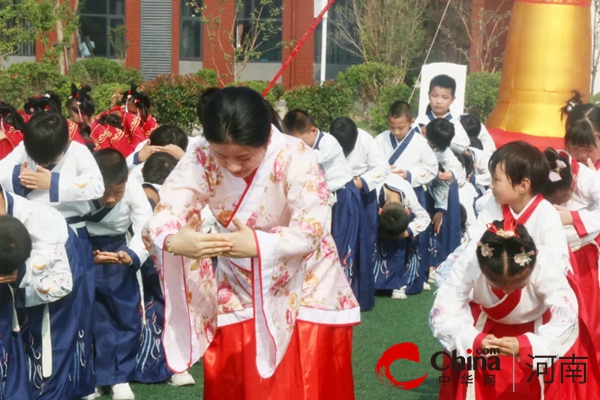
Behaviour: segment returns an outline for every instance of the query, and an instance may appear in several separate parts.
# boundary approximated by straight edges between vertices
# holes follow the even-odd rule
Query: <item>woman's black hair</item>
[[[441,118],[437,118],[432,121],[427,125],[425,134],[428,141],[432,143],[438,151],[445,151],[450,145],[455,135],[455,129],[453,124],[445,119]]]
[[[209,142],[220,144],[229,143],[234,143],[241,146],[262,147],[268,143],[271,132],[271,113],[266,101],[259,93],[251,89],[242,87],[228,87],[215,94],[205,107],[203,122],[205,139]]]
[[[21,221],[14,217],[9,215],[2,215],[0,218],[0,275],[10,275],[21,266],[30,258],[32,250],[32,239],[27,229]]]
[[[481,269],[486,278],[493,283],[501,285],[512,282],[523,280],[528,278],[535,265],[537,257],[537,249],[533,240],[524,226],[519,223],[514,229],[514,236],[505,235],[496,233],[494,231],[504,231],[504,221],[494,221],[483,234],[478,244],[476,252],[478,261]]]
[[[0,101],[0,118],[5,120],[9,124],[19,131],[23,131],[25,124],[23,118],[17,111],[13,106],[5,102]]]
[[[573,178],[569,159],[566,157],[558,153],[555,149],[548,148],[544,151],[544,155],[548,161],[550,168],[550,173],[543,191],[544,197],[548,198],[557,192],[572,189]]]
[[[561,113],[561,118],[563,119],[569,115],[573,114],[573,118],[579,119],[581,110],[576,110],[576,108],[584,105],[583,100],[581,94],[578,90],[574,90],[571,92],[573,96],[567,101],[565,106],[560,109]]]
[[[92,91],[91,87],[87,85],[82,85],[78,90],[75,84],[71,84],[71,94],[69,99],[66,104],[66,108],[76,113],[80,111],[81,113],[87,115],[90,119],[95,113],[95,108],[94,101],[88,93]]]
[[[358,128],[353,120],[347,117],[338,117],[331,123],[330,130],[330,134],[337,139],[343,150],[345,158],[353,151],[357,141],[358,137]]]
[[[197,105],[197,110],[196,108],[198,118],[201,125],[203,125],[203,116],[205,107],[215,94],[219,92],[221,89],[217,87],[211,87],[202,91],[200,94]]]
[[[550,169],[547,159],[539,149],[532,145],[523,141],[515,141],[506,144],[493,153],[489,161],[489,169],[490,173],[494,174],[498,165],[504,164],[504,169],[507,176],[513,186],[521,183],[525,179],[529,179],[531,186],[531,190],[534,195],[541,194],[549,175]]]

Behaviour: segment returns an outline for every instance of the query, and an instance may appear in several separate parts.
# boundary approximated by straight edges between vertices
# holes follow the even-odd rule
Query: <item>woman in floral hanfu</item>
[[[352,327],[360,321],[359,307],[345,278],[331,234],[326,226],[329,192],[315,154],[301,141],[278,131],[271,123],[268,105],[258,93],[246,88],[226,88],[212,98],[204,112],[204,138],[197,143],[194,151],[188,151],[162,187],[160,203],[145,229],[144,238],[160,272],[164,289],[166,310],[164,340],[167,362],[173,372],[183,372],[203,355],[205,376],[204,399],[354,399],[351,356],[352,352]],[[207,204],[220,223],[221,234],[202,234],[199,213]],[[210,257],[219,257],[215,272]]]

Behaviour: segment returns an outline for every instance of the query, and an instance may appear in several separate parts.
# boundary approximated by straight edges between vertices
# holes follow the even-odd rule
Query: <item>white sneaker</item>
[[[82,397],[81,400],[93,400],[102,396],[102,391],[101,387],[95,387],[95,392],[92,394]]]
[[[112,400],[135,400],[134,393],[130,387],[129,383],[123,383],[117,384],[112,386]]]
[[[424,291],[431,291],[431,287],[429,283],[424,283],[423,288]]]
[[[434,270],[430,272],[429,276],[428,283],[435,283],[435,270]]]
[[[406,291],[406,287],[405,286],[399,289],[395,289],[393,290],[391,298],[394,299],[401,299],[399,300],[407,299],[407,296],[405,292]]]
[[[195,385],[195,381],[193,377],[186,370],[186,372],[175,374],[170,378],[169,383],[171,385],[176,387],[185,386]]]

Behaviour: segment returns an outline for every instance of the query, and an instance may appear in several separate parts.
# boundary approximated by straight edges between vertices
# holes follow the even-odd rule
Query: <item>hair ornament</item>
[[[531,257],[535,255],[535,251],[526,252],[523,246],[521,249],[521,253],[515,255],[514,258],[514,262],[520,266],[523,267],[528,266],[531,262],[532,261]]]
[[[513,218],[512,222],[509,222],[508,227],[505,219],[504,225],[504,229],[499,229],[493,224],[489,223],[487,226],[487,230],[502,238],[507,239],[517,238],[520,236],[516,232],[516,228],[517,222]]]
[[[556,162],[556,168],[550,171],[549,176],[549,180],[552,182],[557,182],[562,180],[562,178],[560,174],[563,169],[567,168],[567,166],[563,160],[557,159]]]
[[[50,95],[46,93],[44,96],[44,97],[48,98],[52,98],[51,97]]]
[[[556,171],[552,170],[549,174],[549,180],[554,183],[562,180],[561,176]]]
[[[492,248],[486,243],[483,244],[480,242],[479,241],[477,245],[480,247],[482,256],[487,258],[491,258],[493,256],[493,252],[494,248]]]

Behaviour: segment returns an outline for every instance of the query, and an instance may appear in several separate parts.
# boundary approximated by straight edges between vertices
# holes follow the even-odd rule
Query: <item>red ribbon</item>
[[[266,88],[263,93],[263,97],[266,97],[270,91],[274,86],[278,80],[289,66],[293,60],[310,36],[314,31],[317,27],[323,18],[325,14],[333,4],[336,0],[330,0],[315,20],[311,26],[303,36],[298,42],[290,54],[288,58],[279,71]]]

